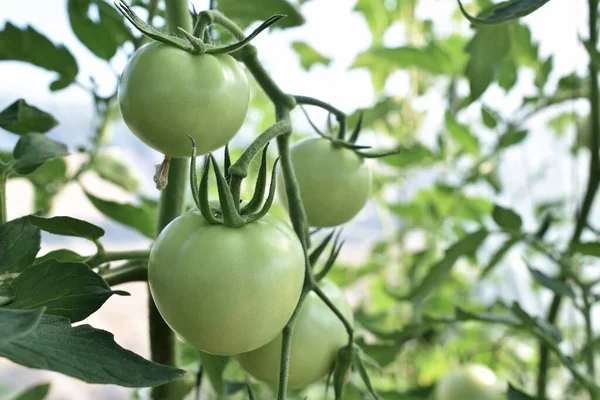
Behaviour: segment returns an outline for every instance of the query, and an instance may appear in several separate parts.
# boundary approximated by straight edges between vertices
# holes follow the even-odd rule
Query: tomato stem
[[[105,263],[113,261],[128,260],[147,260],[149,256],[149,250],[134,250],[131,251],[104,252],[96,255],[87,260],[86,263],[92,268],[97,267]]]
[[[6,170],[0,168],[0,224],[4,224],[7,220],[7,209],[6,190],[7,176]]]
[[[346,121],[347,117],[345,113],[330,104],[320,100],[311,97],[295,95],[294,98],[298,104],[310,105],[318,107],[324,109],[328,111],[335,116],[337,120],[339,125],[338,135],[337,139],[342,141],[344,140],[346,128]]]

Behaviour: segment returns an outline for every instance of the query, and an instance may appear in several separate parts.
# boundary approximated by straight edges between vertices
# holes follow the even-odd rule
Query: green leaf
[[[509,147],[517,144],[523,141],[527,137],[528,131],[524,130],[520,131],[516,131],[512,129],[510,129],[498,139],[497,149],[501,149]]]
[[[81,321],[100,308],[108,298],[114,294],[127,294],[123,292],[112,291],[109,285],[97,274],[90,269],[85,263],[65,263],[52,259],[40,264],[34,265],[26,269],[13,281],[11,286],[16,297],[7,307],[15,309],[32,309],[42,306],[46,306],[46,314],[52,314],[68,318],[72,322]]]
[[[528,264],[528,268],[536,282],[537,282],[544,287],[559,295],[568,297],[574,300],[577,298],[572,288],[567,283],[560,280],[556,278],[551,277],[539,270],[532,267]]]
[[[535,398],[516,388],[511,384],[509,384],[509,386],[507,396],[507,400],[535,400]]]
[[[383,47],[375,47],[359,54],[353,63],[352,68],[358,68],[365,67],[370,69],[383,67],[391,73],[399,69],[408,69],[413,68],[434,74],[445,74],[454,72],[452,61],[444,51],[431,43],[429,46],[421,48],[406,46],[393,48]]]
[[[473,101],[479,98],[486,90],[496,77],[501,67],[510,51],[511,43],[510,29],[508,25],[501,25],[496,27],[483,27],[478,29],[466,48],[466,50],[469,54],[469,58],[465,70],[465,75],[469,80],[471,92],[470,97]]]
[[[0,274],[5,273],[14,273],[21,272],[31,265],[35,260],[36,256],[40,249],[41,235],[40,229],[32,225],[27,217],[23,217],[18,219],[10,221],[4,224],[0,225]]]
[[[480,277],[483,278],[490,274],[492,271],[504,257],[508,252],[518,241],[514,239],[510,238],[505,241],[503,245],[497,249],[490,259],[488,263],[484,268]]]
[[[460,144],[463,149],[467,152],[475,155],[479,154],[480,150],[479,142],[476,136],[471,132],[467,126],[462,124],[458,123],[454,117],[447,113],[445,117],[445,122],[448,133],[453,140]]]
[[[24,99],[19,99],[0,112],[0,127],[15,134],[22,135],[28,133],[45,133],[58,125],[58,121],[50,114],[26,103]]]
[[[0,325],[0,348],[10,341],[18,338],[29,333],[37,326],[41,319],[44,312],[43,307],[35,310],[13,310],[5,308],[0,308],[0,320],[3,322]]]
[[[31,27],[21,29],[7,21],[3,31],[0,31],[0,60],[11,60],[27,62],[34,65],[59,74],[59,78],[50,84],[50,90],[57,90],[65,88],[75,81],[76,76],[78,72],[78,67],[75,59],[71,53],[62,45],[55,45],[44,36]]]
[[[510,0],[499,3],[492,6],[483,11],[479,16],[473,17],[465,11],[460,0],[459,3],[464,16],[476,25],[492,25],[499,24],[526,16],[532,13],[551,0]]]
[[[525,311],[521,307],[516,301],[512,305],[511,310],[517,318],[519,318],[527,327],[536,329],[544,336],[549,340],[553,341],[557,344],[561,342],[563,338],[560,330],[555,326],[542,319],[532,317]]]
[[[433,394],[435,390],[435,385],[423,387],[416,387],[407,391],[399,392],[381,392],[382,397],[386,400],[428,400],[432,399]]]
[[[504,62],[502,63],[498,72],[497,78],[499,86],[507,92],[514,87],[517,81],[518,77],[517,65],[514,59],[510,58],[506,58]]]
[[[124,19],[119,12],[104,1],[100,0],[68,0],[67,7],[71,28],[79,40],[91,51],[97,56],[106,60],[110,60],[115,54],[118,48],[128,40],[133,38],[132,34],[124,23]],[[89,12],[92,5],[97,10],[98,16],[98,22],[89,17]]]
[[[127,164],[124,163],[110,154],[105,152],[101,152],[96,157],[92,165],[92,169],[102,178],[130,192],[137,192],[140,188],[140,183],[134,174],[132,173]]]
[[[85,191],[87,197],[98,210],[108,217],[122,224],[132,228],[149,238],[153,238],[156,230],[156,221],[157,217],[155,208],[143,203],[139,206],[121,203],[100,199]]]
[[[329,65],[332,60],[329,58],[324,56],[318,52],[312,47],[306,43],[297,41],[291,44],[292,49],[297,53],[300,58],[300,62],[303,68],[308,71],[313,65],[318,64],[325,65],[325,66]]]
[[[571,250],[574,252],[589,256],[600,257],[600,242],[577,242],[573,244]]]
[[[382,158],[381,161],[389,165],[400,167],[407,167],[429,165],[435,160],[436,155],[427,147],[419,143],[417,143],[409,147],[399,148],[398,150],[398,154]]]
[[[427,275],[416,288],[415,288],[405,297],[401,296],[402,299],[415,302],[423,299],[426,297],[449,277],[452,268],[460,257],[473,255],[487,236],[488,231],[481,229],[465,236],[447,249],[443,258],[431,267]]]
[[[50,389],[50,383],[41,383],[43,384],[38,384],[27,389],[16,396],[12,400],[44,400],[46,397]]]
[[[55,141],[41,134],[31,133],[21,137],[13,151],[13,156],[15,160],[13,168],[18,174],[28,174],[34,171],[47,161],[59,157],[69,155],[67,147],[63,144]]]
[[[0,347],[0,355],[27,367],[44,369],[61,373],[90,383],[105,384],[113,384],[128,387],[146,387],[159,385],[181,377],[186,373],[184,371],[151,362],[128,350],[121,347],[115,342],[112,334],[103,330],[96,329],[87,324],[72,327],[67,318],[53,315],[43,315],[38,325],[29,333],[10,340]],[[15,311],[0,309],[0,313]]]
[[[522,225],[522,221],[520,216],[517,213],[510,209],[495,205],[492,212],[492,216],[494,220],[498,225],[504,229],[514,231],[519,231]]]
[[[398,16],[398,11],[390,7],[389,4],[380,1],[364,0],[358,0],[353,11],[363,14],[372,34],[374,43],[380,43],[388,27],[395,21]]]
[[[358,372],[365,385],[371,394],[374,399],[379,400],[379,397],[373,387],[366,369],[363,360],[365,356],[360,347],[354,345],[353,360],[353,366]]]
[[[495,128],[498,124],[497,120],[498,116],[494,114],[491,110],[485,107],[482,107],[481,110],[482,119],[484,123],[485,126],[491,129]]]
[[[224,394],[225,386],[223,378],[223,374],[230,360],[231,357],[215,355],[199,351],[202,366],[207,375],[214,390],[219,394]]]
[[[43,263],[49,260],[56,260],[62,262],[84,262],[87,258],[67,249],[58,249],[60,250],[55,250],[48,253],[43,256],[36,259],[34,265]]]
[[[261,0],[249,1],[227,0],[218,0],[217,9],[242,26],[247,26],[257,21],[263,21],[270,16],[276,14],[282,14],[287,16],[275,25],[275,27],[284,28],[288,28],[298,26],[304,23],[304,18],[296,6],[285,0]]]
[[[4,306],[4,305],[8,304],[14,300],[14,292],[10,286],[0,286],[0,306]],[[8,281],[11,282],[12,280]]]
[[[91,240],[96,240],[103,236],[106,232],[101,228],[88,222],[74,218],[65,216],[61,216],[49,218],[40,217],[34,215],[30,215],[29,218],[30,223],[38,227],[44,231],[50,233],[57,235],[85,238]]]

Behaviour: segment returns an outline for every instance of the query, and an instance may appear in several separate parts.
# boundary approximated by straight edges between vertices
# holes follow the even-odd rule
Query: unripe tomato
[[[130,130],[147,145],[168,156],[175,157],[189,157],[191,153],[191,143],[188,135],[192,136],[196,143],[198,154],[204,154],[224,146],[238,131],[246,117],[249,101],[249,86],[247,77],[237,61],[227,54],[211,55],[195,55],[170,45],[158,42],[153,42],[138,49],[129,61],[122,74],[119,86],[119,101],[123,118]]]
[[[327,227],[336,226],[350,221],[363,207],[369,198],[371,183],[371,175],[370,170],[362,158],[353,151],[340,147],[336,147],[328,140],[320,138],[311,138],[300,141],[291,147],[291,157],[299,187],[301,198],[307,215],[308,225],[315,227]],[[278,186],[279,192],[285,200],[285,186],[280,172]]]
[[[304,275],[304,257],[300,242],[288,224],[269,214],[261,219],[238,228],[209,224],[198,211],[191,211],[174,220],[161,232],[153,246],[149,260],[149,283],[152,295],[159,311],[164,319],[177,334],[193,346],[205,352],[221,355],[232,355],[256,349],[272,340],[283,328],[294,311],[302,288]]]
[[[329,308],[315,293],[310,292],[301,307],[293,329],[291,346],[288,383],[289,387],[297,389],[304,387],[326,376],[329,372],[335,361],[338,351],[348,343],[348,335],[343,324]],[[281,333],[274,340],[262,347],[251,352],[240,354],[236,357],[243,369],[256,378],[276,386],[279,377],[282,337]],[[339,309],[349,322],[353,324],[353,316],[352,311],[342,291],[330,281],[325,280],[320,283],[321,288],[332,302]]]
[[[482,365],[472,364],[461,367],[447,374],[437,383],[435,391],[435,400],[465,400],[469,399],[478,400],[499,400],[501,394],[496,382],[496,377],[493,371]]]

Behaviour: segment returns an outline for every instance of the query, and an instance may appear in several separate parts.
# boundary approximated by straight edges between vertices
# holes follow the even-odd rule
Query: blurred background
[[[535,232],[549,214],[554,222],[544,239],[563,248],[572,230],[573,217],[585,189],[589,154],[584,148],[589,135],[589,107],[584,97],[588,55],[580,40],[587,35],[587,8],[584,0],[553,0],[529,17],[502,27],[492,35],[477,35],[452,0],[312,0],[284,2],[296,13],[290,27],[269,29],[254,40],[261,62],[285,91],[322,99],[351,115],[351,126],[357,121],[358,110],[365,110],[365,143],[379,148],[402,146],[402,153],[370,163],[376,174],[373,199],[343,231],[346,243],[331,278],[344,287],[362,325],[396,330],[420,312],[438,316],[451,315],[455,305],[484,309],[517,301],[530,315],[543,316],[553,293],[534,284],[523,257],[551,275],[556,269],[521,243],[510,243],[504,236],[489,237],[473,256],[459,261],[450,277],[421,305],[398,301],[388,292],[407,293],[452,243],[480,225],[489,224],[494,203],[515,210],[523,219],[523,231]],[[48,89],[57,73],[16,61],[0,61],[0,110],[20,98],[54,115],[60,124],[47,135],[68,145],[72,154],[37,178],[14,178],[7,183],[9,220],[41,210],[49,215],[67,215],[89,221],[107,230],[103,242],[106,250],[145,249],[151,242],[140,223],[125,224],[93,204],[90,196],[137,206],[151,220],[159,194],[151,179],[163,156],[145,146],[127,128],[114,109],[104,122],[95,108],[94,96],[111,96],[134,45],[125,42],[108,61],[94,54],[72,31],[66,0],[0,0],[0,31],[12,24],[20,28],[29,26],[70,51],[78,63],[77,83],[55,92]],[[367,350],[385,369],[376,376],[377,384],[392,393],[431,384],[455,364],[472,361],[488,364],[503,381],[518,382],[525,390],[533,391],[538,348],[533,338],[498,325],[446,325],[411,343],[374,344],[375,334],[364,334]],[[116,342],[148,358],[146,287],[142,282],[122,285],[132,296],[110,298],[98,312],[83,322],[114,333]],[[89,385],[55,373],[24,368],[2,359],[0,363],[0,398],[43,380],[53,383],[48,399],[129,399],[135,391],[111,386]],[[248,119],[234,143],[234,154],[274,121],[268,99],[254,87]],[[576,359],[582,333],[582,319],[569,304],[561,314],[564,338],[562,348]],[[553,368],[549,392],[555,399],[584,398],[564,369]],[[43,234],[42,253],[65,247],[84,255],[94,253],[94,245],[84,240]],[[301,111],[292,114],[296,136],[314,134]],[[10,152],[19,137],[0,130],[0,152]],[[254,1],[258,19],[274,13],[268,1]],[[251,14],[231,15],[250,29],[259,25]],[[314,123],[325,129],[326,113],[309,108]],[[96,152],[95,163],[83,169],[77,180],[70,179],[88,160],[88,151]],[[99,21],[98,1],[90,1],[89,20]],[[474,12],[490,4],[489,0],[465,3]],[[309,390],[309,399],[322,397],[323,384]],[[190,1],[197,11],[207,8],[209,1]],[[134,10],[145,17],[144,0]],[[227,371],[233,377],[240,375],[234,364]],[[597,236],[590,230],[584,236],[591,240]],[[154,25],[164,24],[159,12]],[[221,1],[235,10],[234,1]],[[598,219],[595,206],[590,221]],[[213,398],[208,386],[204,398]],[[593,272],[594,261],[585,264]],[[284,215],[281,204],[274,210]]]

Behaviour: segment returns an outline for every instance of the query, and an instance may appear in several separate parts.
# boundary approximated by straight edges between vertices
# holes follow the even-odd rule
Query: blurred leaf
[[[55,158],[45,163],[30,174],[25,177],[32,182],[34,189],[34,210],[42,215],[48,215],[52,208],[53,200],[56,195],[64,186],[67,181],[67,166],[64,158]]]
[[[416,288],[412,289],[408,295],[400,297],[403,299],[411,301],[418,301],[425,298],[449,277],[452,268],[461,256],[469,256],[473,255],[487,236],[488,231],[481,229],[465,236],[448,248],[443,258],[431,267],[427,275]]]
[[[528,131],[525,130],[521,131],[514,131],[513,129],[509,129],[506,133],[501,136],[498,141],[497,148],[500,149],[506,148],[512,146],[521,142],[527,137]]]
[[[78,237],[93,240],[98,239],[104,235],[105,231],[101,228],[88,222],[71,217],[61,216],[49,218],[45,218],[33,215],[29,215],[29,220],[33,225],[37,226],[44,231],[50,233],[58,235]]]
[[[600,242],[577,242],[572,245],[571,251],[578,253],[589,256],[600,257]]]
[[[15,296],[14,297],[14,292],[11,288],[10,286],[0,286],[0,306],[3,306],[13,301]],[[8,282],[12,282],[12,278],[11,280]],[[3,282],[4,285],[7,282]]]
[[[78,263],[65,263],[52,259],[43,263],[31,266],[20,273],[11,286],[16,297],[7,307],[15,309],[30,309],[46,306],[46,314],[52,314],[66,317],[72,322],[77,322],[84,319],[100,308],[108,298],[114,294],[124,294],[125,292],[112,291],[109,285],[97,274],[90,269],[86,264]]]
[[[359,342],[357,341],[365,353],[372,358],[383,368],[391,364],[395,361],[397,356],[401,350],[403,343],[397,343],[392,345],[376,344],[367,344],[363,342],[365,341]]]
[[[386,400],[429,400],[431,399],[435,389],[435,385],[430,385],[432,386],[414,388],[404,392],[381,392],[382,397]]]
[[[496,114],[488,108],[486,107],[481,107],[481,111],[482,119],[483,121],[485,126],[491,129],[496,127],[498,124],[498,120],[497,122],[498,115]]]
[[[27,104],[25,100],[19,99],[0,112],[0,127],[15,134],[22,135],[28,133],[45,133],[58,125],[58,121],[50,114],[43,111],[34,106]]]
[[[332,60],[330,58],[326,57],[319,53],[312,47],[306,43],[297,41],[291,44],[292,49],[297,53],[300,58],[300,62],[303,68],[308,71],[312,66],[316,64],[329,65]]]
[[[41,234],[40,229],[32,225],[27,217],[23,217],[18,219],[10,221],[4,224],[0,225],[0,274],[5,273],[14,273],[21,272],[34,263],[37,254],[40,250]]]
[[[230,361],[230,357],[224,356],[215,355],[203,352],[199,352],[202,366],[208,377],[214,390],[219,394],[223,394],[225,389],[225,385],[224,381],[223,376],[224,371]]]
[[[486,9],[476,17],[472,17],[465,12],[461,5],[461,9],[466,17],[475,24],[499,24],[526,16],[532,13],[551,0],[507,0],[492,6]]]
[[[541,271],[532,267],[528,264],[528,268],[536,282],[555,293],[559,295],[568,297],[575,301],[576,296],[572,288],[566,283],[556,278],[551,277],[547,275]]]
[[[507,396],[507,400],[535,400],[535,398],[526,394],[526,393],[516,388],[510,384],[509,385]]]
[[[98,210],[108,217],[122,224],[132,228],[149,238],[153,238],[156,230],[156,220],[157,216],[155,207],[144,204],[137,206],[130,204],[119,203],[98,198],[86,191],[86,196]]]
[[[504,242],[502,246],[500,246],[492,256],[490,260],[483,270],[481,276],[483,278],[490,274],[492,271],[504,257],[508,252],[518,241],[514,239],[510,238]]]
[[[522,221],[520,216],[517,213],[510,209],[495,205],[492,212],[492,216],[494,220],[498,225],[504,229],[512,231],[519,231],[522,225]]]
[[[219,0],[216,7],[229,18],[243,26],[247,26],[257,21],[263,21],[273,14],[284,14],[286,17],[273,26],[275,27],[282,28],[288,28],[298,26],[304,23],[304,18],[296,6],[288,1],[284,0],[260,0],[248,1],[226,0]]]
[[[27,62],[50,71],[56,72],[60,75],[58,79],[51,83],[50,90],[59,90],[65,88],[75,81],[78,70],[77,62],[73,56],[64,46],[60,45],[56,46],[45,37],[31,27],[21,29],[7,21],[3,31],[0,31],[0,60],[11,60]]]
[[[42,383],[28,388],[12,399],[15,400],[44,400],[46,397],[50,389],[50,383]]]
[[[0,308],[0,315],[2,322],[0,326],[0,348],[12,340],[16,339],[31,332],[39,323],[44,312],[44,308],[39,308],[35,310],[14,310],[6,308]]]
[[[373,387],[367,371],[365,367],[363,359],[365,358],[365,356],[361,349],[355,343],[353,354],[353,360],[352,364],[359,374],[360,377],[374,399],[380,399]]]
[[[13,166],[14,170],[20,174],[28,174],[34,171],[46,162],[55,158],[69,155],[67,147],[63,144],[55,141],[41,134],[31,133],[22,136],[16,145],[13,151],[13,155],[15,162]]]
[[[435,159],[435,154],[427,147],[419,143],[416,143],[409,147],[400,148],[398,154],[382,158],[381,161],[389,165],[400,167],[408,167],[428,165],[432,163]]]
[[[480,151],[478,138],[471,132],[467,126],[462,124],[458,123],[454,117],[447,113],[445,117],[445,122],[447,131],[450,136],[455,141],[467,152],[471,154],[477,155]]]
[[[446,53],[433,43],[425,47],[421,48],[406,46],[393,48],[381,47],[375,47],[359,54],[353,63],[352,68],[358,68],[365,67],[371,69],[385,67],[391,72],[395,72],[399,69],[408,69],[413,68],[434,74],[453,73],[453,66],[451,60]]]
[[[102,178],[130,192],[137,192],[140,188],[140,183],[136,176],[133,174],[128,165],[122,162],[109,153],[101,152],[95,158],[92,165],[92,169]]]
[[[85,261],[87,257],[82,256],[77,253],[67,249],[60,249],[49,252],[43,256],[36,259],[34,263],[35,265],[43,263],[49,260],[56,260],[62,262],[70,262],[77,263]]]
[[[526,326],[530,328],[534,328],[538,329],[540,333],[548,339],[553,341],[557,344],[561,342],[563,338],[561,333],[559,329],[555,326],[542,319],[536,318],[531,316],[524,310],[521,307],[516,301],[512,305],[511,309],[515,316],[521,320]]]
[[[503,88],[506,91],[508,91],[514,87],[518,79],[518,75],[517,66],[513,58],[506,58],[501,64],[498,74],[497,78],[499,86]]]
[[[398,16],[396,10],[389,10],[388,5],[380,1],[362,0],[358,0],[353,10],[363,14],[372,34],[374,43],[379,44],[383,38],[383,36],[387,29],[394,21]]]
[[[471,90],[471,100],[476,100],[483,94],[496,77],[502,65],[510,51],[511,43],[510,29],[508,25],[501,25],[493,27],[482,27],[478,29],[472,39],[467,46],[466,51],[471,55],[465,69],[465,74],[469,81]]]
[[[114,384],[126,387],[146,387],[159,385],[181,377],[185,372],[177,369],[148,361],[134,353],[121,347],[115,342],[111,333],[87,325],[71,326],[67,318],[54,315],[43,315],[36,327],[28,333],[12,339],[0,346],[0,356],[5,357],[14,362],[32,368],[39,368],[57,372],[91,383],[106,384]],[[16,311],[0,309],[1,314]],[[3,330],[6,324],[1,324]]]
[[[97,56],[106,60],[110,60],[115,54],[118,48],[133,37],[131,33],[125,24],[124,19],[119,12],[103,0],[67,0],[67,8],[70,25],[77,38],[91,51]],[[98,15],[97,20],[90,17],[90,10],[96,11]]]

